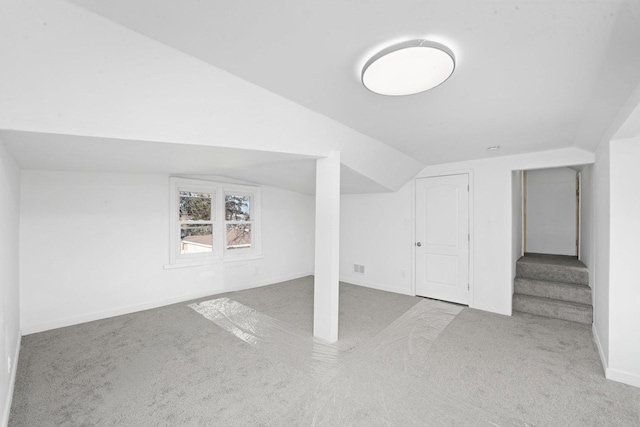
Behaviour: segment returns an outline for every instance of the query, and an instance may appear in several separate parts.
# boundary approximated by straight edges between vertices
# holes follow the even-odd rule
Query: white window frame
[[[238,261],[262,258],[261,237],[261,187],[175,177],[170,177],[170,216],[170,240],[170,263],[164,268],[173,268],[195,266],[211,263],[229,261]],[[180,232],[179,203],[181,191],[212,193],[212,219],[213,239],[211,252],[180,254]],[[252,241],[251,247],[226,250],[226,226],[228,222],[225,217],[225,194],[242,195],[249,196],[251,213],[250,217]]]
[[[232,195],[247,196],[250,200],[250,221],[238,221],[236,220],[226,221],[226,215],[221,219],[224,223],[223,227],[223,231],[226,237],[226,226],[230,224],[251,224],[251,248],[256,248],[256,241],[259,240],[254,232],[256,213],[256,191],[247,191],[245,186],[238,186],[224,185],[223,202],[225,206],[222,211],[226,214],[226,195]],[[225,255],[231,257],[235,256],[235,252],[244,251],[247,250],[242,248],[230,249],[228,250],[225,237],[223,244]]]

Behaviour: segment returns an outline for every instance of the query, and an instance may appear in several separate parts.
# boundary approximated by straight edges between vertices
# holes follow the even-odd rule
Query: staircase
[[[513,311],[532,314],[591,325],[593,318],[591,289],[588,285],[588,270],[585,265],[574,257],[567,256],[535,254],[527,253],[517,261],[516,268],[515,289],[513,297]]]

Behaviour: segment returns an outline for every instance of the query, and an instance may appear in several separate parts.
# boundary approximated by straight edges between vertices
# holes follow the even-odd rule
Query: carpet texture
[[[421,298],[398,295],[341,283],[340,302],[340,340],[336,346],[342,357],[338,371],[325,379],[318,379],[283,358],[246,342],[189,308],[189,304],[208,300],[212,297],[23,337],[9,426],[64,426],[361,425],[640,425],[640,389],[606,380],[588,326],[527,315],[507,317],[432,301],[435,312],[428,316],[415,316]],[[299,336],[311,336],[313,311],[312,277],[265,287],[215,296],[228,298],[296,329]]]

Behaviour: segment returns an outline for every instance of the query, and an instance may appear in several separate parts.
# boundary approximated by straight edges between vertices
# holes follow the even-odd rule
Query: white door
[[[468,174],[461,174],[417,179],[416,186],[416,295],[464,304],[469,304],[469,197]]]

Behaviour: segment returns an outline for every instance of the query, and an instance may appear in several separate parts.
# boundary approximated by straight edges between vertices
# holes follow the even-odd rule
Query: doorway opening
[[[593,320],[592,293],[589,284],[589,269],[579,258],[590,253],[590,236],[588,229],[590,222],[590,165],[512,172],[513,220],[513,266],[514,280],[512,290],[512,311],[517,312],[587,324],[591,324]],[[582,206],[583,186],[586,206]],[[586,231],[581,242],[581,229]]]
[[[567,167],[524,171],[522,177],[522,193],[523,199],[522,216],[522,237],[523,253],[559,255],[578,257],[580,244],[580,171]]]

